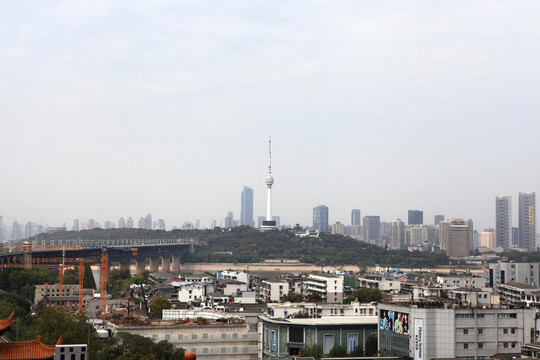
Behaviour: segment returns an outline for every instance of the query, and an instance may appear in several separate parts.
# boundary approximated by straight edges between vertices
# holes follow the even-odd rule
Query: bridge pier
[[[138,274],[144,271],[145,269],[146,263],[146,259],[144,258],[142,259],[136,259],[136,273]]]
[[[119,268],[122,269],[128,269],[129,271],[130,266],[130,262],[128,261],[120,261],[119,264]]]
[[[172,255],[172,262],[171,271],[174,272],[179,272],[180,270],[180,255]]]
[[[149,268],[150,272],[158,272],[159,258],[160,257],[154,257],[150,258],[150,266]]]
[[[170,268],[171,262],[170,256],[167,255],[162,257],[162,272],[170,272],[171,270],[171,266]]]

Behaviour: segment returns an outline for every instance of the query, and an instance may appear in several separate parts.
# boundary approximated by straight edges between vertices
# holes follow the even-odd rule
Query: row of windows
[[[512,333],[510,334],[515,334],[516,332],[516,328],[503,328],[503,333],[505,334]],[[465,335],[469,334],[469,330],[473,330],[471,329],[466,328],[462,329],[464,335]],[[478,328],[477,331],[479,335],[480,335],[484,333],[484,329],[482,328]]]
[[[510,345],[512,348],[516,348],[516,342],[510,342],[512,343],[506,342],[502,343],[499,343],[499,345],[502,344],[504,348],[509,348]],[[484,348],[484,344],[483,342],[479,342],[478,345],[478,349],[482,349]],[[463,343],[463,349],[469,349],[469,343]],[[472,346],[472,343],[471,344]]]
[[[515,313],[498,313],[497,316],[498,319],[504,319],[517,318],[517,314]],[[455,314],[455,318],[458,319],[472,319],[475,317],[474,314]],[[484,318],[486,314],[476,314],[477,319],[478,318]]]
[[[182,334],[178,334],[177,336],[177,340],[189,340],[190,336],[185,336]],[[237,333],[232,333],[231,339],[237,339],[239,338],[239,334]],[[198,334],[191,334],[191,339],[192,340],[198,340]],[[202,335],[202,339],[210,339],[210,338],[209,334],[205,333],[203,334]],[[222,340],[223,339],[227,339],[227,334],[225,333],[220,334]],[[158,336],[159,335],[155,334],[151,336],[154,341],[158,340]],[[170,340],[170,334],[165,334],[165,340]],[[246,339],[248,338],[248,334],[243,334],[241,338]],[[212,339],[214,338],[213,336]]]

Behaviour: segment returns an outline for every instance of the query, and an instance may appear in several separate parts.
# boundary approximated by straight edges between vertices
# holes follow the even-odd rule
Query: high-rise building
[[[200,219],[196,219],[195,225],[195,229],[198,229],[196,230],[200,229]]]
[[[164,219],[158,219],[157,228],[157,230],[166,230],[166,227]]]
[[[368,243],[378,245],[381,237],[380,232],[380,216],[363,216],[363,240]]]
[[[511,204],[512,206],[511,196],[496,196],[496,227],[495,231],[496,247],[501,247],[505,250],[508,250],[512,245],[512,221]]]
[[[360,209],[353,209],[351,212],[351,226],[360,226],[361,224],[361,213]]]
[[[79,223],[79,219],[74,219],[74,223],[72,229],[72,231],[79,231],[80,229]]]
[[[97,224],[95,220],[93,219],[89,219],[88,224],[88,230],[93,229],[97,227]]]
[[[12,240],[18,240],[22,239],[22,233],[21,228],[18,222],[19,221],[14,221],[12,226],[11,239]]]
[[[434,225],[440,225],[440,222],[443,221],[444,221],[445,217],[444,215],[435,215],[434,218]]]
[[[401,249],[406,248],[405,235],[405,225],[403,221],[400,220],[402,219],[396,219],[398,220],[392,222],[391,225],[391,240],[390,245],[392,249]]]
[[[271,172],[271,140],[269,137],[268,170],[267,175],[265,179],[265,183],[267,187],[267,207],[266,220],[264,220],[262,225],[261,230],[271,230],[276,229],[276,224],[274,220],[273,221],[271,199],[272,199],[271,194],[271,189],[274,182],[274,179]]]
[[[512,227],[512,246],[516,246],[516,248],[519,244],[519,228],[517,227]]]
[[[329,216],[328,207],[323,205],[320,205],[314,208],[313,209],[313,230],[317,231],[318,230],[322,232],[328,232],[329,230]]]
[[[486,230],[480,233],[480,246],[484,248],[487,248],[492,249],[496,247],[496,231],[493,231],[493,229],[486,229]]]
[[[525,193],[519,192],[519,199],[518,210],[519,220],[518,218],[519,226],[519,248],[522,248],[531,250],[535,250],[536,246],[536,229],[535,222],[536,218],[535,209],[535,193]]]
[[[241,209],[240,224],[245,226],[254,227],[253,208],[253,189],[245,185],[241,194]]]
[[[423,223],[423,211],[417,210],[408,210],[408,225],[422,225]]]
[[[145,224],[144,228],[148,230],[152,230],[152,216],[151,214],[147,214],[145,218],[144,217]]]
[[[224,223],[224,227],[226,228],[230,228],[234,227],[234,219],[233,214],[232,212],[228,212],[227,216],[225,218]]]
[[[145,218],[141,217],[140,218],[138,222],[138,228],[141,229],[146,229],[146,222]]]
[[[122,217],[121,217],[118,222],[118,229],[119,227],[121,229],[126,228],[126,222],[124,218]]]
[[[134,223],[132,217],[128,217],[127,224],[126,222],[126,227],[130,229],[134,227]]]
[[[441,221],[440,229],[441,233],[440,235],[441,241],[444,241],[444,248],[446,251],[446,255],[450,257],[468,257],[473,243],[473,220],[456,219]]]

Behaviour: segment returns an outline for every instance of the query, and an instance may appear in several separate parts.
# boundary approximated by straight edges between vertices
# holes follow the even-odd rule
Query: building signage
[[[415,319],[414,336],[414,360],[423,360],[424,354],[424,337],[423,320],[421,319]]]
[[[387,310],[380,310],[379,320],[380,330],[394,332],[400,334],[409,335],[409,331],[408,314]]]
[[[276,331],[272,330],[272,350],[275,351],[277,350],[277,344]]]

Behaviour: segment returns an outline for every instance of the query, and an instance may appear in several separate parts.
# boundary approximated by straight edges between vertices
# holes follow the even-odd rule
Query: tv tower
[[[265,179],[265,183],[267,187],[267,209],[266,220],[263,221],[262,225],[261,230],[271,230],[276,229],[276,222],[272,218],[271,194],[271,189],[274,182],[274,179],[271,172],[271,139],[269,136],[269,143],[268,141],[269,146],[268,159],[268,171],[267,175]]]

